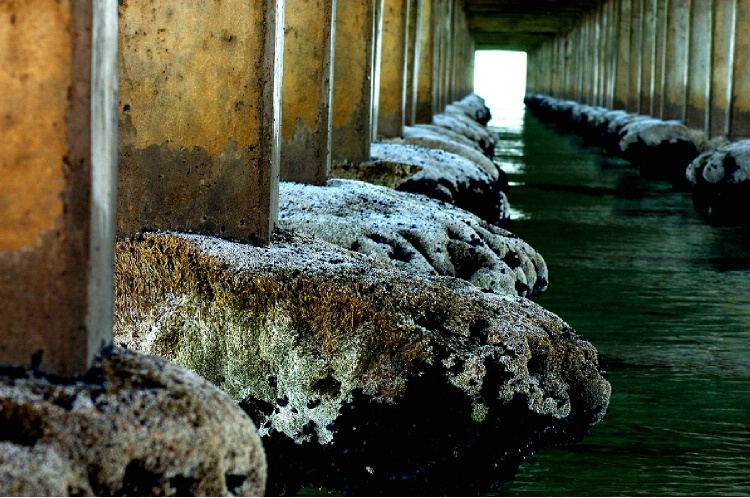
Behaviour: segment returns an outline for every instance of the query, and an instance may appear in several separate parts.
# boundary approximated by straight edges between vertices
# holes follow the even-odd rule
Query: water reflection
[[[527,460],[514,480],[498,492],[509,495],[641,495],[750,494],[750,228],[712,227],[695,211],[689,194],[672,192],[670,184],[645,180],[623,161],[599,155],[599,148],[585,147],[574,137],[562,136],[528,116],[519,121],[502,123],[498,162],[504,163],[510,158],[523,166],[507,169],[512,186],[509,196],[513,208],[529,215],[514,219],[511,229],[542,252],[550,269],[550,287],[538,302],[563,317],[583,335],[591,339],[605,358],[614,391],[608,420],[595,427],[589,437],[573,450],[545,450]]]

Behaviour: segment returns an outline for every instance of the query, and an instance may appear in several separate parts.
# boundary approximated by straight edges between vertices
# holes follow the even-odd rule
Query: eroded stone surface
[[[496,140],[495,134],[475,121],[467,117],[462,113],[455,112],[450,114],[446,113],[433,115],[433,124],[454,131],[463,135],[470,139],[479,145],[485,155],[490,158],[494,157],[494,151]]]
[[[487,157],[480,151],[460,143],[452,141],[446,138],[437,136],[437,134],[426,132],[423,134],[413,133],[411,137],[395,138],[384,140],[383,143],[399,144],[404,145],[413,145],[428,148],[441,150],[458,155],[478,165],[493,178],[497,182],[502,172],[493,161]]]
[[[747,215],[747,204],[750,197],[750,140],[745,140],[723,146],[711,151],[703,153],[691,163],[686,172],[686,178],[693,188],[696,205],[701,208],[707,208],[712,218],[718,221],[725,222],[748,224],[750,220]]]
[[[327,186],[321,187],[285,182],[280,183],[279,227],[308,233],[341,247],[373,256],[403,269],[427,274],[460,277],[482,288],[508,294],[532,297],[541,293],[547,287],[548,273],[544,260],[534,249],[511,233],[489,224],[469,213],[439,201],[361,182],[344,180],[330,180]]]
[[[560,319],[526,299],[483,292],[459,279],[418,276],[328,244],[282,234],[267,249],[196,235],[148,234],[118,243],[116,266],[116,338],[130,347],[162,356],[194,370],[221,387],[243,406],[260,427],[269,461],[269,493],[292,492],[302,485],[323,486],[353,494],[480,494],[513,475],[523,455],[538,447],[575,442],[606,413],[611,388],[599,368],[596,350]]]
[[[136,496],[159,495],[221,495],[242,496],[263,494],[266,480],[266,461],[259,437],[252,423],[226,395],[196,375],[161,359],[113,348],[101,353],[90,370],[81,378],[45,378],[33,372],[19,369],[0,371],[0,494],[43,496],[115,495]]]
[[[473,213],[491,223],[501,223],[509,219],[509,208],[506,197],[501,188],[502,184],[496,181],[478,165],[460,156],[440,150],[408,145],[373,143],[371,147],[371,162],[359,165],[359,170],[364,172],[383,163],[411,165],[422,169],[396,186],[398,190],[422,194],[454,205]],[[364,179],[359,176],[354,179]]]

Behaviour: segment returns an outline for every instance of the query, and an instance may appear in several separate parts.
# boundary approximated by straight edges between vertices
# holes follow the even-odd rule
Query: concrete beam
[[[235,239],[268,241],[273,229],[278,209],[280,80],[283,49],[283,0],[200,2],[162,1],[157,10],[149,0],[120,1],[120,60],[118,216],[118,235],[128,235],[145,228],[160,228],[209,234]]]
[[[411,0],[384,0],[383,9],[382,40],[382,49],[380,69],[380,87],[377,134],[386,137],[397,137],[402,136],[405,118],[406,80],[409,12]]]
[[[75,0],[68,2],[40,0],[0,4],[0,131],[0,164],[4,174],[1,184],[0,223],[0,363],[38,369],[59,374],[78,374],[87,370],[95,353],[112,339],[114,224],[114,183],[116,174],[117,14],[115,0]]]
[[[336,11],[336,0],[285,0],[283,79],[282,88],[282,136],[280,158],[280,180],[317,185],[326,185],[331,163],[331,112],[333,69],[333,29]]]
[[[335,63],[334,61],[332,120],[332,163],[360,162],[369,160],[372,134],[372,110],[374,56],[375,16],[376,0],[338,0],[336,6]]]

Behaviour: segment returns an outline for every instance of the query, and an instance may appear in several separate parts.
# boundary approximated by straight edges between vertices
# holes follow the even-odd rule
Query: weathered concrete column
[[[644,67],[645,53],[643,32],[645,15],[644,5],[646,0],[631,0],[631,19],[630,44],[629,57],[627,61],[629,74],[627,105],[627,112],[639,113],[641,108],[642,84],[642,75]]]
[[[147,227],[196,232],[243,240],[268,240],[275,222],[278,204],[280,83],[283,48],[283,0],[226,0],[222,2],[186,2],[163,0],[157,7],[149,0],[130,0],[120,3],[120,83],[118,207],[118,235],[128,235]]]
[[[385,0],[383,6],[382,47],[380,70],[380,92],[378,114],[378,136],[397,137],[402,135],[405,122],[405,111],[407,52],[407,39],[409,12],[411,0]]]
[[[738,0],[715,0],[714,33],[712,51],[711,92],[709,126],[711,136],[729,136],[730,128],[735,62],[735,52],[736,12]]]
[[[411,0],[411,5],[409,12],[407,55],[406,87],[405,106],[405,125],[415,125],[420,60],[422,8],[423,0]]]
[[[380,95],[380,80],[382,56],[382,42],[383,22],[384,0],[375,0],[375,4],[373,32],[373,46],[372,89],[371,98],[372,102],[371,109],[371,141],[376,141],[378,132],[379,103]]]
[[[112,339],[114,226],[114,183],[116,174],[117,6],[114,0],[39,0],[0,4],[0,168],[3,172],[0,193],[0,364],[32,367],[61,374],[83,373],[87,369],[95,353]]]
[[[667,8],[669,0],[657,0],[656,21],[656,29],[655,61],[653,77],[654,86],[651,115],[658,118],[663,117],[665,91],[666,89],[666,72],[667,58],[666,58],[668,23],[668,13]]]
[[[437,35],[437,22],[435,9],[438,5],[438,0],[422,0],[422,13],[420,27],[421,31],[419,57],[419,67],[415,119],[416,123],[429,123],[437,110],[435,83],[437,79],[437,68],[439,64],[439,55]]]
[[[332,115],[332,162],[337,163],[361,162],[369,159],[372,134],[372,109],[374,53],[375,19],[376,0],[337,0],[336,5],[336,31],[335,38]]]
[[[647,115],[653,115],[654,111],[655,71],[656,65],[657,13],[657,0],[645,0],[644,5],[643,17],[642,47],[643,53],[640,107],[639,113]]]
[[[693,2],[682,2],[674,0],[670,0],[666,8],[666,20],[667,24],[665,52],[664,79],[665,80],[662,118],[667,119],[674,119],[684,121],[686,112],[688,65],[688,59],[690,40],[690,7]]]
[[[730,137],[734,139],[750,138],[750,33],[748,29],[750,25],[750,2],[737,0],[736,4],[735,25],[735,46],[734,79],[732,94],[732,107],[730,127]]]
[[[282,139],[280,157],[280,180],[319,185],[326,185],[331,163],[331,105],[333,70],[333,27],[336,5],[336,0],[285,0],[284,55],[282,93]]]
[[[629,105],[631,73],[630,63],[637,66],[640,62],[637,57],[631,57],[631,35],[633,28],[631,23],[633,18],[632,7],[633,0],[620,0],[618,16],[617,31],[617,55],[613,102],[614,108],[624,110],[628,109]]]
[[[711,50],[713,38],[713,23],[712,0],[692,0],[691,9],[688,71],[687,84],[687,100],[685,121],[688,126],[701,129],[708,133],[709,119],[709,103],[711,72]]]

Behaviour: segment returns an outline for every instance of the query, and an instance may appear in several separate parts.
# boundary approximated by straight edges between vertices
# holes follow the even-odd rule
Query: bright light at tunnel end
[[[476,50],[475,55],[474,92],[484,98],[493,115],[490,125],[497,124],[501,121],[521,117],[524,109],[523,98],[526,90],[527,56],[526,52],[521,52],[494,50]]]

